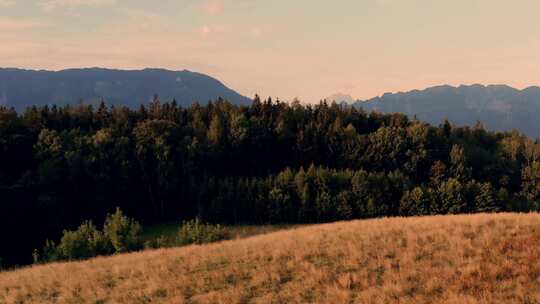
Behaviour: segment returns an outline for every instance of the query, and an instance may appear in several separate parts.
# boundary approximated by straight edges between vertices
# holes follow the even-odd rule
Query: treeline
[[[181,221],[197,217],[210,222],[223,223],[318,222],[365,217],[495,211],[522,211],[537,210],[540,199],[540,144],[515,132],[507,133],[488,132],[479,124],[473,128],[457,128],[447,122],[437,127],[409,119],[401,114],[385,115],[365,112],[355,108],[322,102],[317,105],[303,106],[296,102],[291,104],[256,98],[251,106],[235,106],[220,99],[205,106],[195,104],[187,108],[157,100],[136,110],[125,107],[110,107],[103,103],[96,108],[86,105],[59,107],[32,107],[20,114],[11,109],[0,108],[0,231],[4,245],[0,253],[5,265],[30,263],[32,258],[28,253],[42,246],[45,239],[59,239],[63,230],[77,228],[84,219],[103,224],[105,214],[113,212],[117,206],[144,224],[163,221]]]
[[[339,170],[312,166],[307,171],[302,168],[297,171],[286,169],[277,175],[264,178],[238,179],[226,178],[217,182],[213,179],[203,186],[209,198],[201,206],[200,215],[212,221],[219,221],[223,219],[231,219],[235,222],[252,222],[255,218],[256,222],[293,223],[323,222],[385,216],[404,216],[482,212],[493,212],[507,210],[522,210],[522,206],[510,199],[507,190],[494,188],[490,182],[479,182],[475,180],[462,180],[450,174],[447,179],[440,174],[427,184],[417,185],[400,171],[370,173],[364,170]]]

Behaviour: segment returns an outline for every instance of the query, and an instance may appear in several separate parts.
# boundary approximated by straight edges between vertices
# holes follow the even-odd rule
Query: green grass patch
[[[153,245],[148,247],[172,247],[177,245],[178,231],[182,224],[181,222],[169,222],[146,226],[145,226],[143,230],[141,238],[144,243]],[[227,226],[222,226],[226,233],[229,239],[240,239],[274,232],[282,230],[291,229],[300,227],[300,225],[231,225]]]

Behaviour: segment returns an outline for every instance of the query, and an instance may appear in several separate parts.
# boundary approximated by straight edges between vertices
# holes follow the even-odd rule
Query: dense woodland
[[[0,108],[0,235],[2,242],[0,254],[4,266],[30,263],[32,249],[43,247],[45,239],[57,239],[64,229],[75,229],[84,219],[103,224],[105,215],[118,207],[144,225],[158,222],[181,221],[197,217],[210,222],[227,224],[242,223],[306,223],[386,216],[538,210],[540,205],[540,144],[516,132],[506,133],[488,132],[479,124],[473,128],[457,128],[447,122],[436,127],[396,114],[387,115],[370,113],[351,107],[323,102],[317,105],[303,106],[296,102],[290,104],[271,100],[261,101],[257,96],[251,106],[236,106],[221,100],[204,105],[195,104],[185,109],[174,102],[162,104],[157,100],[136,110],[125,107],[110,107],[103,103],[98,106],[32,107],[19,114],[12,109]]]

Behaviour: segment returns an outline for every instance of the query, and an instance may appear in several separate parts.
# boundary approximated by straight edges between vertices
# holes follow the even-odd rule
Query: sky
[[[147,67],[197,71],[211,75],[242,94],[251,97],[255,94],[288,100],[298,98],[304,102],[314,102],[336,93],[349,94],[356,98],[367,99],[388,92],[404,91],[444,84],[505,84],[520,88],[540,84],[540,1],[534,0],[217,0],[0,0],[0,67],[58,70],[66,68],[95,67],[138,69]]]

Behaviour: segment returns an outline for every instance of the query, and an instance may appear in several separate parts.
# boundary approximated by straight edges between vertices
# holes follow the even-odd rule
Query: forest
[[[5,267],[32,263],[32,250],[42,247],[46,239],[58,239],[64,229],[74,229],[87,219],[102,225],[106,215],[119,208],[142,225],[199,218],[207,222],[224,224],[311,223],[377,217],[509,211],[524,212],[540,209],[540,143],[517,132],[487,132],[480,123],[473,127],[456,127],[447,121],[437,127],[400,114],[369,113],[357,108],[323,101],[315,105],[264,100],[256,96],[250,106],[239,106],[220,99],[204,105],[196,104],[183,108],[175,102],[154,101],[135,110],[127,107],[109,106],[104,102],[94,107],[90,105],[29,107],[22,114],[6,107],[0,108],[0,214],[1,264]]]

